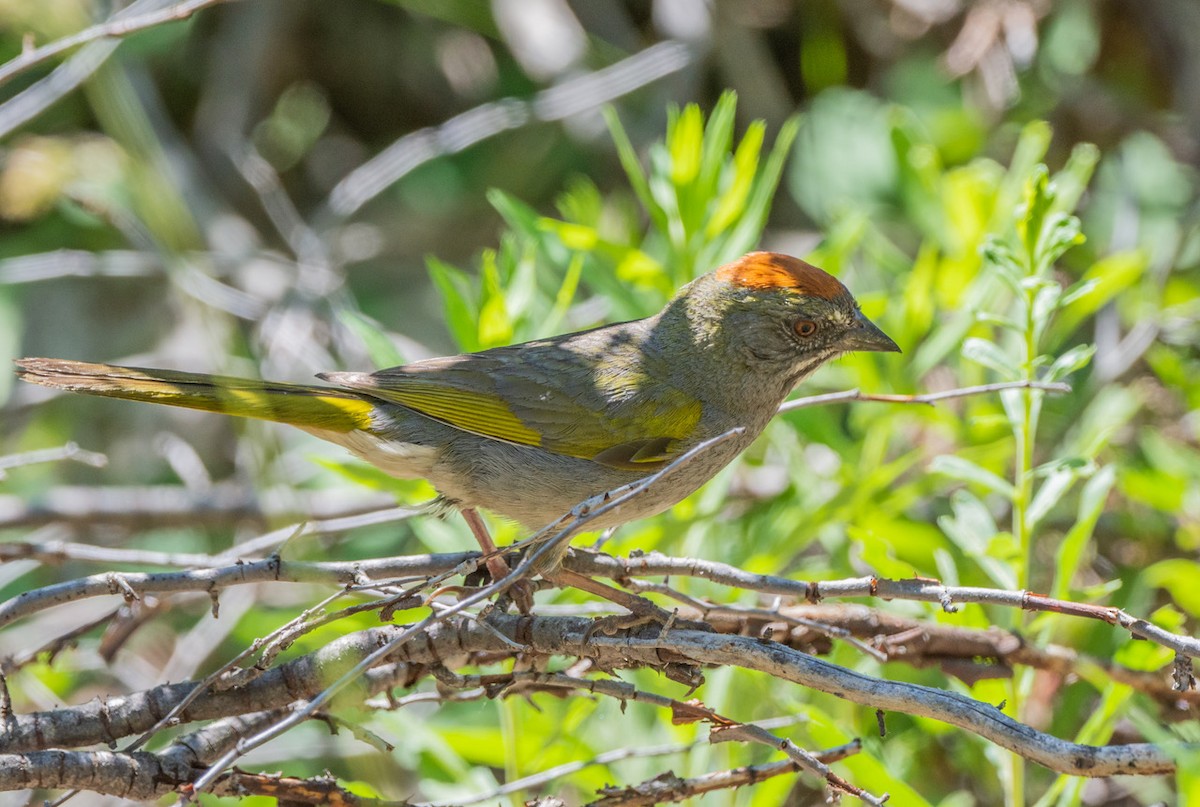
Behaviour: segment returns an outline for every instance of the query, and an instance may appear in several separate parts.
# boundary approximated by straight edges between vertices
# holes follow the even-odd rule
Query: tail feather
[[[128,367],[46,358],[24,358],[16,361],[19,377],[26,381],[48,387],[87,394],[162,404],[284,423],[304,428],[344,432],[370,428],[372,411],[376,404],[361,394],[336,388],[279,383],[239,378],[165,370]]]

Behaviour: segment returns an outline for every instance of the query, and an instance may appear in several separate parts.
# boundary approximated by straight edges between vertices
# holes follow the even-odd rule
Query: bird
[[[854,351],[899,352],[897,344],[863,314],[851,292],[834,276],[796,257],[756,250],[699,277],[682,287],[661,311],[649,317],[483,351],[424,360],[372,372],[329,372],[317,374],[327,385],[306,385],[45,358],[17,359],[18,375],[27,382],[73,392],[183,407],[289,424],[338,445],[396,478],[426,478],[438,492],[437,506],[462,512],[486,553],[494,549],[478,510],[483,509],[534,530],[556,521],[582,501],[646,478],[698,444],[736,429],[736,433],[694,456],[623,507],[597,518],[587,528],[599,530],[666,511],[704,484],[755,440],[796,386],[828,361]]]

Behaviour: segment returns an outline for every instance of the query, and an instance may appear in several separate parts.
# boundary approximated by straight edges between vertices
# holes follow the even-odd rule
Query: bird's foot
[[[506,593],[522,615],[528,615],[532,609],[534,587],[530,581],[522,579],[515,582],[508,589]],[[493,583],[508,576],[511,570],[506,560],[501,555],[493,555],[486,560],[485,565]]]

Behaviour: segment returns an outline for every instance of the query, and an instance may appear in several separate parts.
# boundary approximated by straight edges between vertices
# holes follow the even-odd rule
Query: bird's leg
[[[646,623],[658,623],[665,628],[674,621],[675,615],[661,608],[645,598],[616,588],[575,572],[560,567],[543,574],[544,578],[559,586],[568,586],[591,593],[628,609],[631,613],[627,615],[616,615],[596,620],[586,633],[584,639],[585,643],[596,631],[610,635],[620,630],[632,628]]]
[[[510,568],[502,556],[498,553],[498,549],[491,538],[487,526],[475,508],[462,508],[461,513],[480,546],[485,559],[485,564],[493,581],[498,581],[510,574]],[[511,589],[514,602],[521,613],[527,614],[532,606],[532,595],[526,581],[518,581]]]

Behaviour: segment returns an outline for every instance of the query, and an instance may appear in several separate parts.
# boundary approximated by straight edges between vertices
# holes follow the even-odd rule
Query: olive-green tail
[[[19,377],[31,383],[80,393],[176,406],[285,423],[305,428],[343,432],[371,428],[371,412],[375,405],[369,398],[355,392],[327,387],[286,384],[239,378],[154,369],[135,368],[48,358],[24,358],[16,361]]]

